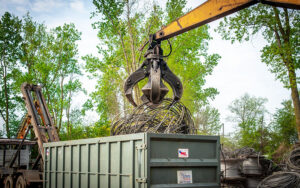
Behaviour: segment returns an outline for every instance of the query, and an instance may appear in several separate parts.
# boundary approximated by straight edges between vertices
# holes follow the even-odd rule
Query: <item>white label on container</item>
[[[188,171],[177,171],[177,176],[178,184],[192,184],[192,171],[190,170]]]
[[[181,158],[188,158],[189,156],[189,149],[178,149],[178,157]]]

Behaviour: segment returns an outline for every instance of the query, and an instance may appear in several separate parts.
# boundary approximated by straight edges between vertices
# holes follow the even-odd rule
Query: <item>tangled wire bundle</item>
[[[254,148],[247,147],[243,147],[243,148],[235,150],[234,152],[234,156],[238,158],[248,158],[250,156],[259,156],[259,153],[254,150]]]
[[[240,158],[244,159],[249,157],[252,156],[259,156],[259,153],[254,150],[253,148],[247,147],[239,148],[241,149],[232,150],[228,148],[224,147],[222,147],[222,151],[224,155],[225,160],[226,159],[235,158]]]
[[[131,113],[127,114],[120,115],[114,119],[112,123],[111,130],[111,135],[118,135],[136,133],[140,132],[163,133],[195,134],[196,130],[192,119],[189,111],[181,102],[177,102],[172,99],[164,99],[160,105],[154,108],[149,107],[146,103],[140,105],[134,109]]]
[[[291,151],[287,157],[286,161],[288,169],[291,171],[300,173],[300,147],[298,147]]]
[[[258,188],[300,188],[300,176],[298,173],[292,172],[280,172],[282,173],[277,173],[273,175],[269,176],[263,180],[259,183]]]

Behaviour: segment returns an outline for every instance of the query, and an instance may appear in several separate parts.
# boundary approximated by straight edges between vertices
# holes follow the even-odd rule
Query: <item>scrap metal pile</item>
[[[285,158],[285,163],[283,168],[278,167],[271,161],[262,156],[252,148],[247,147],[233,151],[228,150],[230,149],[223,148],[221,153],[222,187],[253,188],[284,188],[288,187],[295,188],[300,188],[300,147],[298,146],[293,149]]]
[[[133,109],[132,112],[121,115],[115,118],[112,123],[111,130],[111,135],[118,135],[136,133],[142,132],[163,133],[195,134],[196,130],[190,112],[181,102],[175,101],[172,99],[163,99],[160,105],[153,108],[144,103]]]
[[[262,180],[258,186],[258,188],[284,188],[288,187],[295,188],[300,188],[300,146],[298,145],[299,146],[295,146],[293,150],[286,156],[285,161],[284,167],[282,168],[280,172],[276,172],[272,175]]]
[[[298,146],[287,155],[286,164],[286,170],[289,171],[296,172],[300,173],[300,146]]]
[[[300,177],[299,173],[291,172],[277,172],[279,173],[274,173],[274,174],[266,178],[262,181],[260,183],[258,186],[258,188],[299,188],[300,186]]]
[[[222,177],[222,187],[239,187],[256,188],[259,183],[262,179],[262,177],[266,177],[268,175],[272,172],[272,162],[266,159],[252,148],[245,147],[234,151],[230,151],[229,149],[222,149],[221,163]]]

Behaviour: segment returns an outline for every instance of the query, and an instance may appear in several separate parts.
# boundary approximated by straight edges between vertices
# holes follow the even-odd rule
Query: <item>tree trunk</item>
[[[66,109],[67,126],[67,134],[71,140],[71,131],[70,116],[70,112],[71,102],[72,94],[72,90],[70,87],[68,101],[68,105]]]
[[[295,65],[292,58],[290,42],[290,30],[291,30],[289,22],[289,17],[288,12],[286,8],[284,9],[285,25],[281,23],[280,17],[279,16],[279,12],[277,8],[273,7],[273,8],[275,15],[275,20],[277,24],[274,29],[275,35],[277,42],[278,48],[285,48],[284,53],[280,54],[283,61],[286,67],[288,72],[289,82],[291,90],[291,95],[293,103],[295,115],[296,123],[296,127],[298,136],[298,140],[300,140],[300,105],[299,94],[297,86],[296,74],[295,69]],[[283,43],[281,43],[279,32],[281,35]],[[277,31],[277,27],[278,29],[280,31]]]
[[[61,101],[59,102],[61,102],[60,106],[60,110],[59,121],[58,130],[57,130],[59,134],[59,130],[60,131],[62,125],[62,121],[63,107],[63,99],[64,97],[63,92],[63,88],[64,76],[63,78],[62,76],[60,85],[61,89]]]
[[[290,85],[291,89],[291,95],[293,103],[295,115],[296,122],[296,126],[298,135],[298,140],[300,140],[300,105],[299,94],[296,81],[296,74],[294,69],[292,68],[290,68],[288,72],[289,76]]]
[[[6,118],[5,116],[6,130],[7,138],[10,138],[9,123],[9,103],[8,105],[9,101],[8,91],[7,84],[7,80],[6,76],[7,78],[6,71],[6,66],[4,66],[4,73],[3,78],[4,84],[5,100],[6,105],[5,103]]]

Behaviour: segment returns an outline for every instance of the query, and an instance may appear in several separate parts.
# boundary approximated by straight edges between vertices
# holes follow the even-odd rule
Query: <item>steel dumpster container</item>
[[[213,136],[189,135],[165,134],[139,133],[135,134],[67,141],[48,143],[44,144],[45,151],[44,170],[44,188],[68,187],[95,188],[93,187],[110,188],[130,188],[183,187],[220,187],[220,181],[219,136]]]

